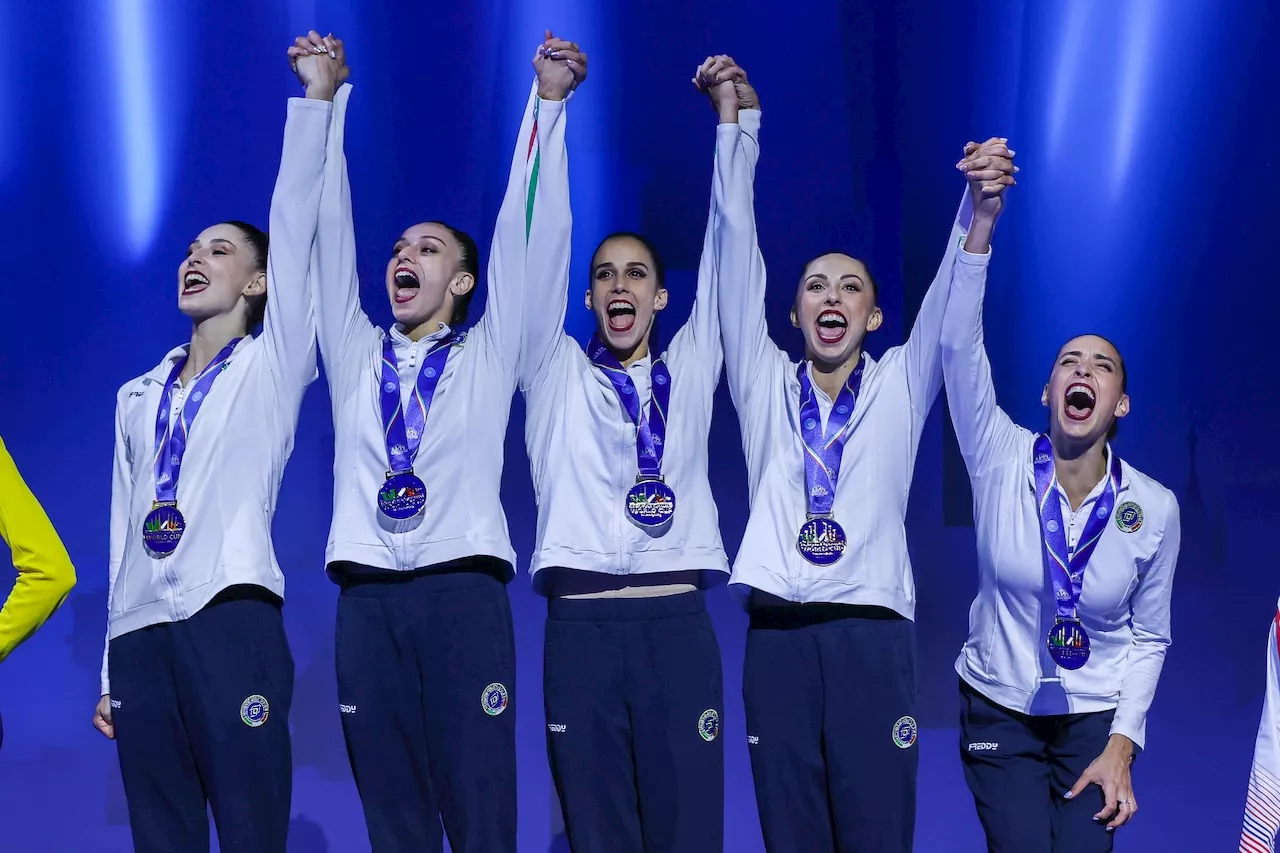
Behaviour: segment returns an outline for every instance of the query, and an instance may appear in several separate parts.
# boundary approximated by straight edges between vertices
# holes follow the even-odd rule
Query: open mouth
[[[1091,415],[1096,405],[1096,396],[1094,390],[1085,383],[1073,383],[1067,387],[1064,398],[1065,406],[1064,412],[1070,420],[1081,421],[1087,420]]]
[[[848,325],[847,317],[835,310],[826,310],[819,315],[816,322],[819,340],[823,343],[828,344],[837,343],[842,340],[847,331]]]
[[[616,332],[627,332],[634,326],[636,315],[636,308],[632,303],[624,299],[614,299],[608,305],[606,311],[609,329]]]
[[[198,293],[208,288],[210,285],[208,278],[202,273],[194,271],[190,271],[184,277],[182,295],[184,296]]]
[[[421,286],[419,277],[412,269],[406,266],[400,266],[395,270],[394,277],[395,290],[392,298],[396,304],[403,304],[409,302],[417,296]]]

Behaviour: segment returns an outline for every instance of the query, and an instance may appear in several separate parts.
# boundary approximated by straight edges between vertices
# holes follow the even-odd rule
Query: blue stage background
[[[1264,677],[1263,636],[1280,585],[1275,558],[1280,460],[1270,451],[1280,417],[1274,368],[1277,273],[1266,245],[1276,232],[1280,8],[1268,0],[1115,0],[938,2],[654,0],[629,4],[585,0],[478,0],[474,3],[334,0],[49,0],[0,4],[0,204],[4,205],[5,282],[0,291],[0,432],[63,536],[80,573],[80,586],[47,628],[0,667],[5,744],[0,756],[0,819],[6,851],[131,850],[115,750],[91,728],[104,627],[113,393],[190,333],[174,304],[175,269],[189,240],[205,225],[230,217],[266,223],[287,98],[297,92],[283,50],[311,25],[346,39],[355,83],[347,135],[366,308],[380,323],[390,319],[381,284],[384,259],[403,226],[442,217],[488,242],[543,26],[580,42],[590,55],[590,79],[569,108],[569,139],[576,226],[573,292],[586,288],[585,258],[603,233],[626,228],[650,234],[668,258],[672,304],[663,321],[672,330],[688,311],[709,190],[715,116],[688,81],[705,54],[728,51],[748,70],[765,107],[757,203],[763,249],[772,274],[770,321],[779,341],[797,351],[801,340],[785,319],[802,260],[833,245],[867,257],[881,284],[887,321],[870,346],[875,354],[903,339],[937,262],[963,184],[953,167],[965,140],[1007,135],[1019,153],[1020,183],[998,232],[987,304],[987,338],[1003,405],[1024,425],[1042,424],[1039,393],[1057,346],[1071,334],[1096,330],[1117,340],[1129,365],[1133,412],[1121,429],[1119,452],[1179,494],[1185,524],[1170,654],[1134,778],[1142,812],[1120,835],[1121,850],[1234,850]],[[274,523],[277,552],[288,579],[286,621],[297,664],[293,851],[367,851],[363,820],[342,745],[333,671],[334,590],[321,567],[331,508],[332,429],[324,380],[310,391]],[[967,482],[939,401],[921,446],[907,529],[920,593],[921,766],[917,849],[969,853],[985,849],[958,761],[955,659],[976,582]],[[504,499],[522,572],[511,587],[519,643],[520,850],[566,850],[545,758],[541,690],[542,604],[524,575],[536,521],[516,400],[507,447]],[[708,596],[725,658],[726,850],[762,851],[739,699],[746,618],[726,591]],[[745,475],[733,409],[721,386],[710,461],[726,546],[735,552],[747,514]],[[584,339],[590,316],[573,298],[567,327]]]

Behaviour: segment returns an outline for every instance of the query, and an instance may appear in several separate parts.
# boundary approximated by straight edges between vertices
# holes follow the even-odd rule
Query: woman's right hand
[[[317,31],[313,30],[306,36],[299,36],[287,51],[291,67],[304,88],[307,98],[327,100],[332,101],[337,88],[348,78],[350,71],[345,61],[345,52],[343,42],[332,35],[321,37]]]
[[[576,43],[554,37],[550,30],[546,30],[543,43],[538,46],[533,62],[538,81],[538,96],[545,100],[563,100],[584,81],[587,75],[587,54],[581,51]]]
[[[93,719],[94,727],[108,739],[114,739],[115,735],[113,722],[110,695],[104,694],[97,705]]]

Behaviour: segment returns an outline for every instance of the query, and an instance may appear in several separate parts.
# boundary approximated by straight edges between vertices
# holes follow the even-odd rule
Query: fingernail
[[[1114,827],[1109,826],[1105,828],[1107,832],[1112,832],[1114,829]]]
[[[1064,794],[1064,799],[1071,799],[1073,796],[1073,792],[1069,791]]]
[[[1016,152],[1012,149],[1009,150],[1009,154],[1012,158],[1012,156],[1016,156]]]
[[[559,51],[555,51],[549,54],[552,58],[557,59],[561,58],[560,57],[560,53]]]
[[[1016,173],[1020,172],[1020,168],[1015,166],[1014,169],[1014,173]]]
[[[998,139],[1001,142],[1006,142],[1009,140],[1006,138],[1002,138],[1004,137]]]
[[[336,52],[330,49],[329,54],[330,58],[336,60]]]

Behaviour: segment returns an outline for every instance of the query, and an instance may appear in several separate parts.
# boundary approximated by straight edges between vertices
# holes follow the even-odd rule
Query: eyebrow
[[[1096,353],[1093,357],[1095,361],[1103,361],[1115,366],[1116,360],[1102,353]],[[1063,352],[1059,359],[1071,356],[1079,358],[1083,357],[1083,352],[1076,350]]]
[[[853,273],[847,273],[840,276],[838,280],[843,281],[847,279],[852,279],[865,284],[865,280],[860,276]],[[821,279],[825,281],[829,280],[825,273],[812,273],[807,276],[806,280],[816,278]]]
[[[643,262],[637,261],[630,261],[625,264],[626,268],[631,269],[638,268],[648,270],[648,265]],[[607,267],[615,267],[616,265],[611,261],[605,261],[595,265],[593,269],[598,270]]]

